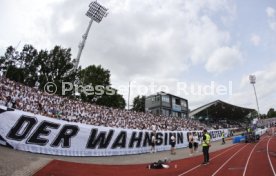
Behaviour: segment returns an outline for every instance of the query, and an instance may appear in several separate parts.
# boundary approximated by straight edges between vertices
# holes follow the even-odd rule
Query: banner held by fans
[[[145,153],[150,152],[151,139],[152,131],[146,130],[139,130],[116,128],[97,126],[83,124],[50,118],[21,111],[16,110],[14,111],[5,111],[0,114],[0,144],[12,146],[15,149],[37,153],[72,156],[102,156],[121,155]],[[170,139],[173,134],[176,136],[176,148],[180,148],[187,147],[188,143],[187,138],[187,131],[156,131],[156,147],[157,151],[170,150]],[[221,131],[215,130],[210,132],[213,137],[213,141],[221,139]],[[202,133],[198,131],[198,133],[193,133],[200,136]]]

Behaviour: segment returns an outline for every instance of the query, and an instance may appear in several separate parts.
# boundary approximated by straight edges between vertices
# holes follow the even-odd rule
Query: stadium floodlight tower
[[[254,85],[256,82],[256,76],[254,75],[249,75],[249,78],[250,82],[253,86],[256,100],[257,107],[258,113],[258,118],[260,118],[259,108],[257,94],[256,95],[256,90]]]
[[[89,10],[86,13],[86,17],[87,15],[90,19],[90,21],[85,33],[82,37],[82,40],[80,44],[79,43],[79,48],[76,60],[74,65],[74,69],[75,71],[78,67],[83,48],[84,48],[86,40],[92,24],[94,20],[95,21],[98,23],[100,23],[104,16],[105,17],[106,17],[108,13],[108,9],[99,4],[97,1],[92,1],[89,6]]]

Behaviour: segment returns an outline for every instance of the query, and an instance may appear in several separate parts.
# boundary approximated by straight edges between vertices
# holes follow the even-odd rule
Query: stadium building
[[[259,115],[258,114],[256,110],[248,108],[238,106],[227,103],[220,100],[216,100],[216,101],[211,102],[198,108],[197,108],[189,113],[189,117],[193,119],[196,119],[207,124],[207,125],[216,124],[223,128],[228,128],[232,126],[230,125],[237,126],[241,126],[245,125],[249,123],[255,118]]]
[[[149,95],[151,96],[146,97],[145,104],[145,110],[146,112],[150,112],[156,115],[172,116],[175,117],[188,118],[188,114],[189,110],[188,105],[188,100],[174,95],[163,92],[161,92],[154,95]]]

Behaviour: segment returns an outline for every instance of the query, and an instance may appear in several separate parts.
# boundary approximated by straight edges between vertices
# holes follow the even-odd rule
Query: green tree
[[[17,51],[11,46],[9,46],[6,50],[6,51],[3,57],[2,55],[0,61],[1,67],[1,71],[4,75],[4,76],[13,80],[18,81],[12,78],[15,73],[18,64],[17,61],[19,60],[19,56]]]
[[[133,99],[133,106],[132,110],[140,112],[145,112],[145,96],[141,96],[141,98],[139,95],[137,96]]]
[[[35,61],[38,55],[38,51],[31,45],[25,45],[20,53],[20,57],[19,59],[20,63],[20,67],[19,68],[20,72],[23,77],[20,82],[27,85],[28,86],[33,87],[38,80],[38,76],[39,74],[37,68],[38,70],[38,66]]]
[[[12,46],[8,47],[4,55],[0,57],[0,68],[6,77],[17,82],[19,82],[31,87],[34,87],[39,82],[39,88],[43,90],[44,86],[47,82],[54,82],[57,86],[57,94],[61,94],[62,81],[73,82],[76,74],[73,70],[73,62],[71,59],[71,49],[64,49],[59,46],[55,46],[52,50],[48,51],[46,50],[42,50],[38,52],[32,45],[24,45],[24,46],[21,52],[16,51]]]
[[[20,53],[17,51],[11,46],[7,48],[5,55],[1,57],[0,62],[0,64],[4,67],[1,67],[1,71],[3,71],[5,76],[10,79],[27,85],[30,86],[34,86],[34,85],[37,80],[37,72],[35,64],[34,66],[34,61],[37,56],[37,51],[33,46],[29,45],[25,45]]]
[[[50,50],[49,52],[46,50],[41,50],[38,55],[35,61],[35,65],[39,66],[38,67],[39,75],[38,79],[40,84],[39,86],[42,90],[47,82],[53,82],[55,83],[57,87],[57,91],[56,93],[60,95],[62,94],[62,82],[69,82],[73,83],[75,79],[76,72],[73,71],[73,65],[74,65],[71,59],[71,49],[66,49],[62,48],[59,46],[55,46],[54,49]],[[70,91],[69,95],[72,94],[73,91]]]
[[[265,114],[260,114],[260,118],[262,119],[266,119],[267,117],[267,115]]]
[[[79,91],[80,91],[82,100],[88,102],[95,102],[95,99],[97,99],[101,98],[101,95],[97,95],[96,93],[97,91],[95,90],[96,86],[103,86],[103,90],[105,91],[106,86],[110,86],[110,71],[106,69],[104,69],[101,65],[97,66],[93,65],[90,65],[84,69],[80,70],[78,74],[79,82],[78,86],[80,87]],[[91,91],[83,92],[81,86],[83,86],[81,85],[86,86],[90,85],[91,87]],[[88,92],[89,94],[86,93]]]
[[[267,113],[267,117],[269,118],[276,117],[276,111],[275,113],[274,108],[270,108],[268,112]]]
[[[96,104],[105,106],[110,107],[124,109],[126,105],[125,101],[122,95],[118,94],[117,95],[117,90],[115,90],[115,94],[111,95],[103,94],[101,97],[96,100]]]
[[[91,65],[83,69],[78,73],[79,81],[79,87],[81,85],[85,86],[90,85],[91,87],[90,91],[81,91],[84,88],[80,88],[81,93],[81,99],[84,101],[101,105],[109,107],[120,108],[125,108],[126,103],[122,95],[118,94],[116,89],[115,89],[111,87],[110,78],[110,71],[106,69],[104,69],[101,65],[97,66],[93,65]],[[97,87],[101,87],[101,91],[99,91]]]
[[[81,82],[86,85],[91,84],[96,85],[109,86],[110,84],[110,71],[106,69],[104,69],[101,65],[97,66],[93,65],[90,65],[84,69],[80,70],[79,75],[78,73]]]

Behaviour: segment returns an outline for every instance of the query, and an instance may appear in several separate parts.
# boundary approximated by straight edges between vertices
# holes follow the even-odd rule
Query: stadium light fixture
[[[128,110],[130,110],[129,107],[130,109],[129,105],[130,95],[130,89],[131,81],[129,81],[129,85],[128,96]]]
[[[256,95],[256,90],[254,85],[256,82],[256,76],[254,75],[249,75],[249,78],[250,82],[253,86],[254,91],[256,100],[257,107],[258,113],[258,118],[260,118],[259,108],[257,94]]]
[[[99,4],[97,1],[93,1],[95,2],[91,2],[89,6],[89,10],[86,13],[86,17],[87,15],[90,19],[90,21],[85,33],[82,37],[82,40],[78,47],[80,47],[79,48],[76,60],[75,59],[74,70],[76,70],[77,69],[80,61],[80,56],[81,58],[82,51],[85,45],[86,40],[92,24],[94,20],[95,21],[98,23],[100,23],[104,16],[105,17],[106,17],[108,13],[108,9]]]

